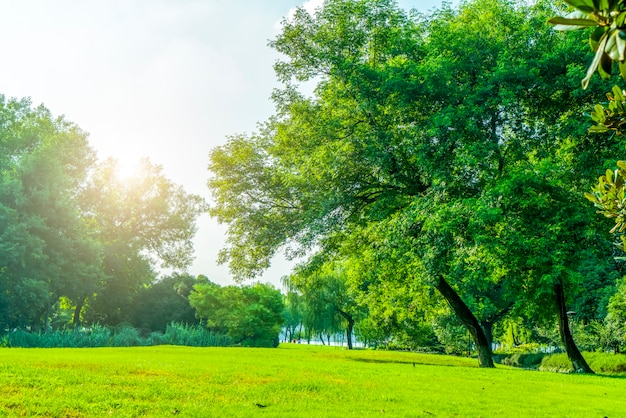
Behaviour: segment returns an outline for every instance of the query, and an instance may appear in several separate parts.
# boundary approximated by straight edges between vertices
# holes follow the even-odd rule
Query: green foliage
[[[618,373],[626,373],[626,355],[620,354],[614,354],[598,352],[592,353],[585,353],[585,357],[593,369],[601,373],[613,374]],[[566,354],[555,354],[544,357],[539,368],[540,370],[567,373],[571,373],[573,370],[572,366],[568,359]]]
[[[28,348],[41,347],[45,348],[60,347],[102,347],[111,346],[111,332],[108,328],[96,325],[87,329],[67,330],[58,330],[48,333],[31,333],[21,330],[11,331],[4,336],[7,347],[21,347]]]
[[[165,334],[158,338],[159,344],[166,344],[186,346],[205,347],[222,347],[234,345],[232,339],[228,336],[214,333],[201,326],[178,323],[174,323],[168,324]]]
[[[348,348],[352,349],[353,330],[355,325],[365,314],[365,309],[357,304],[355,291],[350,285],[347,271],[348,267],[347,263],[334,262],[317,265],[313,263],[307,266],[301,265],[291,276],[283,278],[285,286],[292,291],[298,291],[302,307],[302,323],[308,333],[314,335],[334,334],[345,330],[345,335],[348,342]]]
[[[548,21],[558,30],[571,30],[591,28],[595,28],[592,32],[589,39],[591,47],[596,53],[592,63],[589,67],[586,77],[582,81],[583,88],[587,87],[592,76],[597,70],[602,78],[611,78],[613,61],[620,63],[619,67],[621,76],[626,80],[626,3],[622,0],[563,0],[568,4],[572,6],[577,10],[563,17],[554,17]]]
[[[234,345],[229,336],[216,334],[201,326],[176,323],[172,323],[167,326],[165,333],[153,333],[146,337],[142,337],[137,329],[127,325],[123,325],[116,327],[107,327],[96,325],[89,327],[74,329],[57,330],[46,333],[33,333],[21,330],[12,331],[3,335],[2,346],[8,347],[39,348],[70,348],[93,347],[129,347],[133,346],[172,345],[207,347],[226,346]]]
[[[539,369],[543,359],[547,354],[534,352],[535,353],[520,353],[522,352],[508,355],[497,355],[495,360],[504,365],[521,368],[528,369]]]
[[[134,299],[132,308],[128,318],[129,322],[140,328],[145,328],[155,331],[165,332],[167,325],[173,322],[177,323],[192,324],[197,323],[194,309],[189,305],[188,298],[194,284],[203,282],[207,278],[175,274],[161,279],[149,287],[141,288]]]
[[[89,323],[115,324],[128,319],[130,307],[139,289],[155,280],[155,267],[186,268],[191,262],[195,220],[206,209],[202,198],[187,193],[164,177],[161,168],[146,161],[142,163],[142,175],[131,181],[123,182],[115,172],[115,161],[99,163],[87,140],[88,134],[62,117],[55,118],[45,106],[33,107],[30,100],[7,99],[0,94],[0,236],[0,331],[12,329],[49,330],[51,319],[73,312],[72,324]]]
[[[605,175],[599,177],[597,185],[593,187],[592,193],[585,193],[586,198],[591,201],[601,214],[608,218],[613,218],[615,222],[615,226],[611,229],[610,233],[620,233],[620,242],[617,244],[620,249],[624,250],[625,239],[621,234],[626,228],[626,199],[625,195],[626,161],[617,161],[618,168],[614,170],[607,169]]]
[[[81,205],[95,234],[104,247],[103,271],[107,274],[95,293],[86,293],[84,297],[89,297],[85,317],[92,323],[116,324],[131,317],[135,308],[133,302],[140,290],[155,281],[157,268],[172,268],[184,271],[193,261],[193,237],[196,231],[196,220],[206,209],[204,200],[199,196],[187,193],[183,189],[166,178],[161,167],[142,159],[138,175],[129,180],[121,179],[118,174],[115,160],[109,159],[94,167],[94,174],[81,196]],[[181,319],[172,317],[158,324],[162,329],[168,321]]]
[[[447,5],[428,16],[406,14],[394,2],[331,0],[312,15],[301,9],[283,24],[282,31],[271,44],[283,57],[274,68],[284,87],[273,95],[277,112],[252,135],[235,135],[211,153],[209,186],[216,199],[209,213],[228,225],[228,240],[220,256],[238,279],[250,279],[262,272],[276,252],[286,248],[287,256],[310,256],[309,264],[349,261],[358,272],[349,278],[350,293],[384,330],[371,338],[389,337],[402,327],[424,330],[419,320],[444,308],[432,306],[445,301],[474,338],[482,358],[488,363],[491,329],[507,315],[535,317],[542,322],[554,321],[556,286],[561,284],[575,295],[582,293],[583,271],[593,264],[608,266],[611,245],[596,236],[601,227],[576,200],[588,184],[578,175],[591,169],[578,155],[584,133],[574,116],[588,109],[598,96],[597,91],[585,92],[574,82],[586,65],[586,57],[577,45],[585,34],[563,37],[544,22],[556,12],[548,3],[471,0],[454,9]],[[307,81],[316,83],[310,97],[299,86]],[[580,250],[597,243],[597,251]],[[399,297],[399,288],[411,293]],[[605,144],[599,154],[614,146]],[[438,290],[445,298],[432,297]]]
[[[604,323],[604,332],[602,336],[603,349],[610,350],[617,352],[626,348],[626,281],[622,280],[618,286],[617,292],[611,298],[608,305],[608,313]]]
[[[281,293],[271,285],[258,283],[251,286],[230,286],[220,287],[212,282],[195,284],[189,296],[189,303],[195,309],[197,317],[205,321],[207,329],[217,333],[229,335],[235,344],[257,347],[276,347],[279,342],[279,334],[284,320],[282,315],[284,308],[283,299]]]
[[[591,114],[592,119],[595,124],[589,128],[589,132],[594,133],[605,133],[613,130],[617,135],[623,135],[626,124],[626,98],[623,91],[618,86],[614,86],[611,93],[606,94],[608,100],[608,104],[596,104],[594,110]]]
[[[294,291],[289,290],[284,297],[284,307],[283,314],[284,322],[283,324],[287,338],[287,340],[291,341],[296,338],[298,328],[302,328],[302,323],[304,312],[304,307],[301,295]]]
[[[441,315],[436,317],[433,323],[434,332],[439,342],[443,345],[444,349],[447,354],[460,354],[469,355],[473,351],[472,344],[472,340],[466,329],[460,321],[454,315]]]

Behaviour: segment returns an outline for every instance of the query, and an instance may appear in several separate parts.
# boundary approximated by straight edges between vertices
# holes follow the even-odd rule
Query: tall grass
[[[75,348],[98,347],[131,347],[135,346],[174,345],[212,347],[222,347],[234,345],[229,336],[214,334],[202,326],[173,323],[167,326],[165,333],[153,333],[145,337],[141,337],[137,329],[128,326],[108,327],[97,325],[89,327],[74,329],[57,330],[46,333],[31,333],[21,330],[12,331],[4,335],[0,341],[0,345],[6,347],[37,348]]]
[[[175,323],[168,325],[162,340],[164,344],[204,347],[224,347],[233,345],[233,341],[229,336],[217,334],[209,331],[202,327]]]

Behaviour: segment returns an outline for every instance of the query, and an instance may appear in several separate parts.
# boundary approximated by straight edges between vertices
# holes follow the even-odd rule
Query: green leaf
[[[609,1],[607,0],[598,0],[594,2],[596,5],[597,9],[601,10],[602,11],[608,11],[610,7],[609,5]]]
[[[621,61],[617,64],[619,65],[620,75],[623,79],[626,79],[626,61],[624,62]]]
[[[586,192],[584,195],[587,199],[593,203],[598,203],[599,200],[598,199],[596,195],[589,193]]]
[[[554,29],[562,31],[582,29],[582,28],[599,26],[597,21],[585,18],[574,18],[558,17],[558,16],[548,20],[548,23],[555,25]]]
[[[599,66],[603,53],[604,55],[604,50],[608,37],[605,35],[598,46],[598,49],[592,63],[589,67],[586,76],[582,81],[582,85],[583,89],[586,89],[593,74]]]
[[[605,133],[609,131],[609,129],[602,125],[593,125],[595,126],[591,126],[588,130],[589,133]]]
[[[591,49],[594,51],[597,51],[599,43],[601,40],[603,36],[607,32],[608,28],[600,26],[597,26],[592,32],[589,39]]]
[[[595,6],[593,1],[591,0],[564,0],[564,2],[582,11],[590,11],[588,12],[594,11],[596,7]]]
[[[610,56],[605,53],[606,54],[602,54],[600,62],[598,66],[598,72],[602,79],[610,79],[612,70],[612,67],[613,61]]]
[[[594,111],[592,111],[591,116],[592,120],[597,123],[603,123],[606,121],[606,117],[603,106],[599,104],[595,104]]]
[[[626,47],[626,41],[619,36],[619,31],[615,30],[610,32],[608,36],[609,39],[605,48],[605,52],[609,55],[612,60],[617,62],[624,61],[624,50]]]

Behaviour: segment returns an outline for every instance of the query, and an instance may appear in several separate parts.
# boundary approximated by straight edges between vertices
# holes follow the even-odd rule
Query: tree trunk
[[[76,328],[80,326],[81,325],[80,320],[80,314],[84,305],[84,299],[80,299],[76,306],[73,314],[73,318],[72,323],[74,328]]]
[[[488,341],[486,336],[477,319],[453,288],[448,284],[442,276],[439,276],[438,281],[435,287],[447,301],[450,306],[456,315],[463,323],[470,333],[478,351],[478,359],[480,367],[491,368],[495,367],[492,357],[492,353],[491,346]]]
[[[352,342],[352,335],[355,322],[353,317],[349,314],[341,310],[337,311],[342,315],[347,322],[346,333],[348,349],[351,350],[353,349]]]
[[[493,349],[493,327],[494,323],[489,321],[481,321],[480,324],[481,328],[482,328],[484,333],[487,340],[488,346]]]
[[[562,343],[564,344],[568,357],[572,364],[576,373],[588,373],[593,374],[594,372],[590,367],[579,350],[574,340],[569,327],[569,320],[566,307],[563,287],[563,283],[560,279],[555,285],[555,293],[558,311],[558,316],[559,331]]]

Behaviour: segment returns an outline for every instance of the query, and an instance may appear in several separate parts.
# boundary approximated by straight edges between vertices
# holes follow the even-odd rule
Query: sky
[[[280,32],[280,21],[298,6],[313,9],[323,1],[272,0],[0,0],[0,38],[3,44],[0,59],[0,94],[17,98],[30,97],[34,106],[43,104],[56,116],[63,115],[89,133],[90,143],[101,159],[113,157],[128,167],[145,157],[162,166],[167,177],[190,192],[211,199],[206,185],[209,175],[207,168],[211,149],[226,142],[229,135],[254,132],[257,124],[272,115],[274,108],[269,98],[273,89],[279,86],[274,76],[273,64],[280,56],[266,44]],[[227,267],[216,265],[217,252],[224,245],[226,228],[207,215],[199,219],[195,243],[196,259],[189,271],[193,275],[203,274],[216,283],[224,285],[233,283]],[[279,285],[281,276],[288,275],[293,264],[277,256],[272,266],[259,280]],[[415,8],[423,13],[442,5],[442,0],[402,0],[397,3],[405,9]]]

